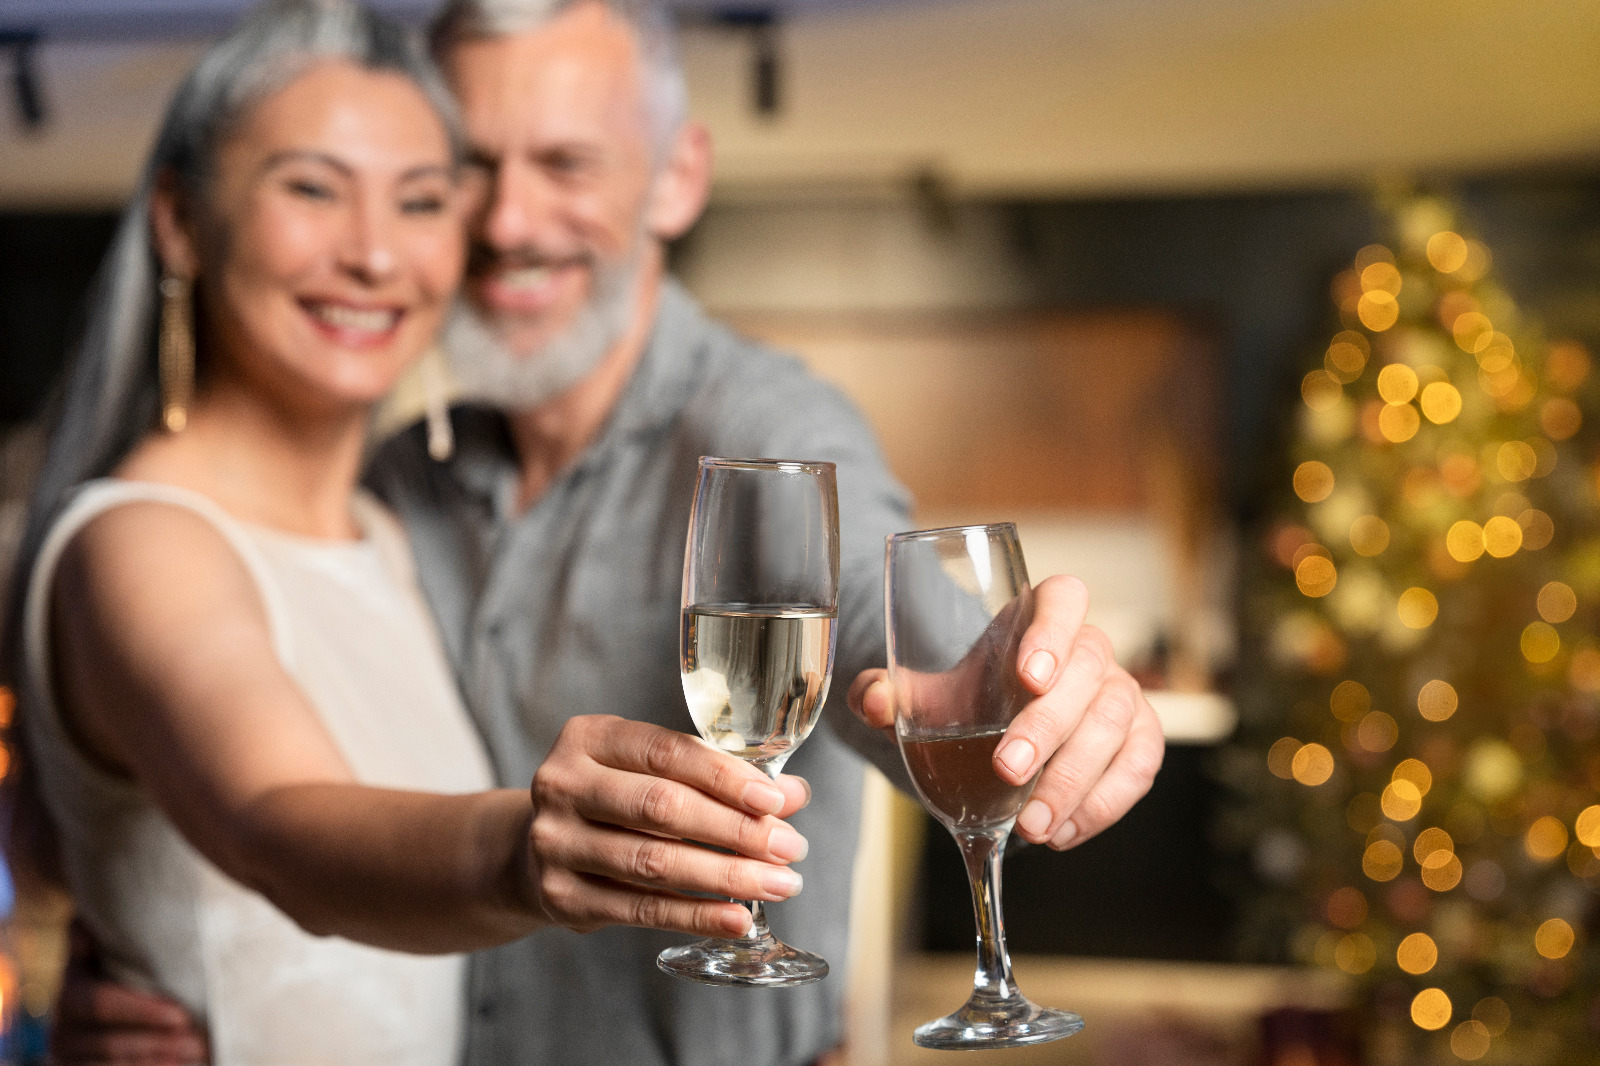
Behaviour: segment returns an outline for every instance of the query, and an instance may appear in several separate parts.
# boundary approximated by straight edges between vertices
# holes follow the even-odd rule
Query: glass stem
[[[974,906],[977,934],[977,960],[973,998],[988,1001],[1010,1000],[1017,995],[1005,942],[1003,916],[1001,906],[1001,863],[1007,831],[990,830],[986,832],[954,833],[966,865]]]
[[[740,901],[749,909],[751,918],[750,926],[745,935],[746,940],[772,940],[773,936],[767,922],[764,903],[760,900]],[[787,759],[787,751],[783,756],[757,764],[760,769],[775,781]]]

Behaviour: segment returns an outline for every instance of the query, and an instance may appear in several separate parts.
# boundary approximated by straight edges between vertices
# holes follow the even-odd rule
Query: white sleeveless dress
[[[396,521],[371,498],[358,496],[354,507],[365,538],[355,542],[326,541],[280,533],[239,522],[202,495],[164,485],[108,479],[82,485],[51,531],[29,580],[25,626],[26,739],[46,802],[59,831],[67,877],[81,917],[93,932],[114,979],[173,995],[207,1025],[216,1066],[453,1066],[459,1059],[464,1010],[464,963],[461,956],[415,956],[307,933],[261,896],[223,874],[188,844],[142,788],[97,768],[66,734],[52,698],[48,622],[51,584],[62,550],[90,518],[131,501],[157,501],[190,510],[213,525],[243,561],[261,594],[278,658],[317,710],[359,782],[376,786],[463,794],[492,787],[490,766],[461,702],[439,640],[412,574],[409,550]]]

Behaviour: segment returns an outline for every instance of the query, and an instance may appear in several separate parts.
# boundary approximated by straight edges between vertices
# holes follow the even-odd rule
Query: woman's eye
[[[318,201],[330,201],[335,198],[333,190],[327,185],[309,180],[295,179],[287,182],[287,187],[292,194],[306,199]]]
[[[401,202],[401,213],[408,215],[430,215],[442,213],[446,206],[444,197],[433,195],[426,195],[407,198]]]

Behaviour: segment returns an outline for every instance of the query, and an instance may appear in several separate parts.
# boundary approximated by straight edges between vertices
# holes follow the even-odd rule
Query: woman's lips
[[[401,309],[390,307],[363,307],[331,301],[307,299],[300,301],[312,322],[321,333],[338,343],[354,347],[371,347],[385,344],[392,338],[405,312]]]

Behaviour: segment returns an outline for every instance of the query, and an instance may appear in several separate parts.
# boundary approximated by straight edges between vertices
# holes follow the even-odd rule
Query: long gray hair
[[[458,161],[463,143],[452,98],[420,44],[407,29],[349,0],[270,0],[259,6],[230,34],[207,51],[176,92],[166,112],[154,150],[91,289],[85,331],[63,391],[51,407],[46,458],[36,483],[10,584],[0,659],[0,675],[20,676],[22,611],[29,575],[47,532],[75,485],[110,472],[156,424],[160,387],[156,352],[159,267],[150,230],[150,199],[155,181],[170,173],[187,196],[199,203],[207,193],[219,149],[252,106],[318,61],[345,59],[369,70],[394,72],[414,81],[443,121]]]

